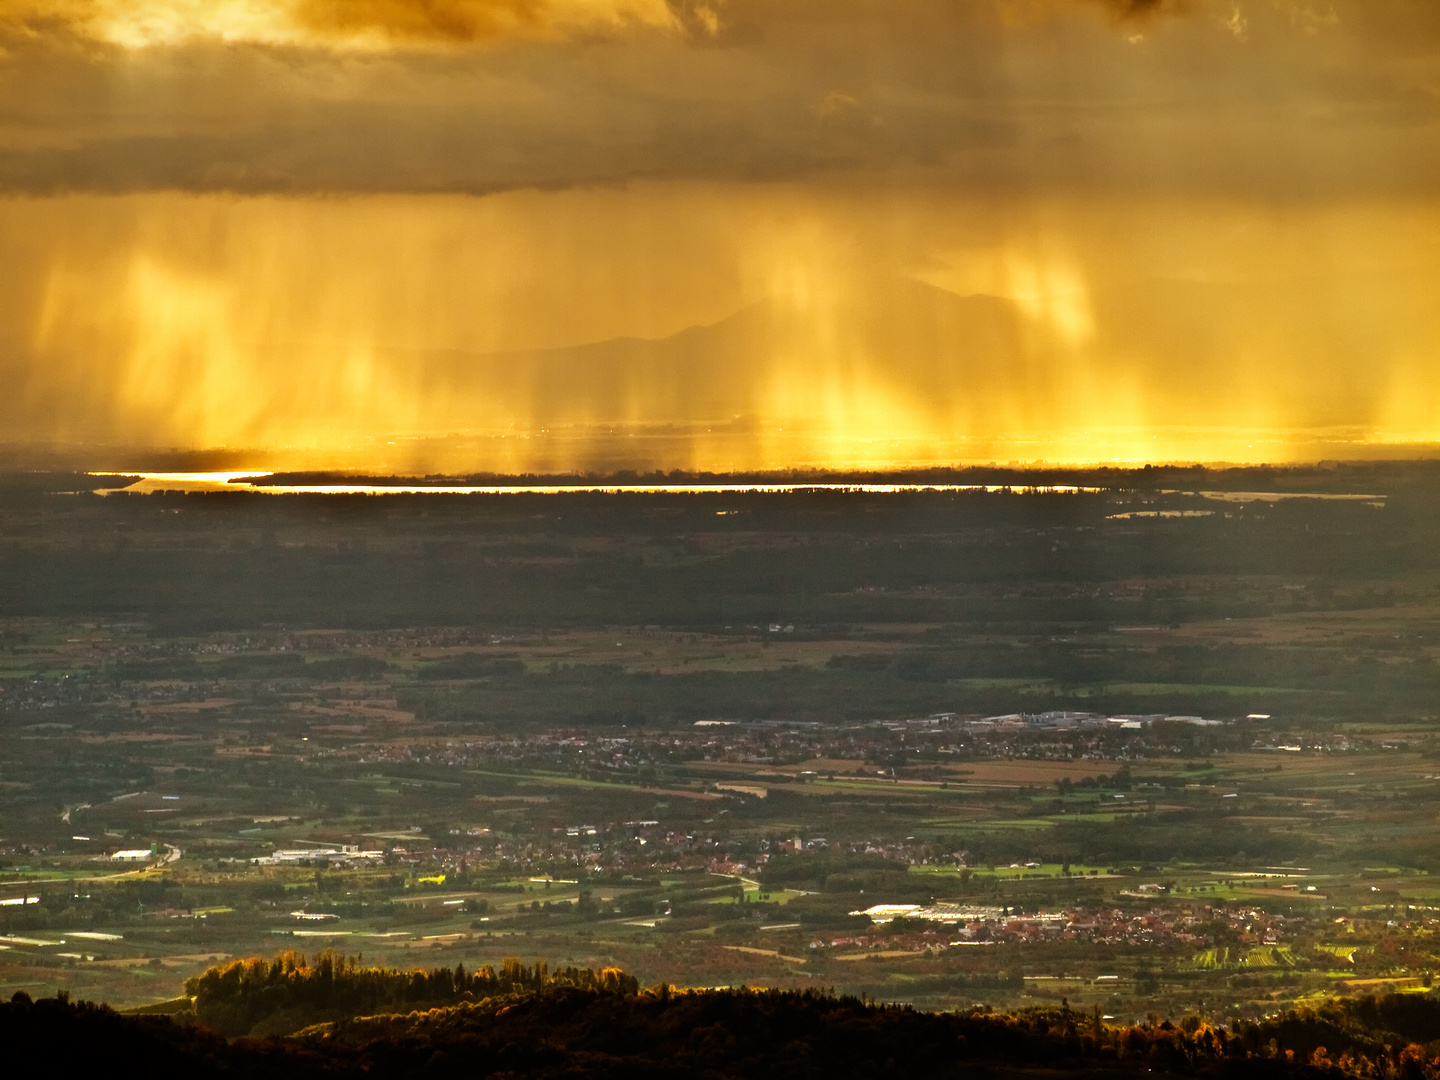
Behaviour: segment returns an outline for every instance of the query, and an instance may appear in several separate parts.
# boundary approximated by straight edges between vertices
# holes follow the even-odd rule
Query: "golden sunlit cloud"
[[[544,37],[636,27],[678,29],[682,24],[664,0],[42,0],[0,0],[0,24],[29,29],[33,34],[58,27],[101,42],[132,48],[171,46],[197,41],[278,46],[331,46],[378,49],[392,44],[459,43],[507,37]]]
[[[895,0],[727,0],[717,7],[700,0],[213,0],[0,0],[0,191],[36,193],[176,190],[257,194],[465,193],[652,181],[764,181],[865,173],[877,184],[939,185],[980,194],[1013,191],[1277,198],[1427,193],[1440,162],[1434,71],[1440,63],[1440,7],[1401,0],[1305,0],[1205,0],[1141,9],[1086,0]]]
[[[41,34],[61,29],[98,41],[130,48],[170,46],[198,40],[278,46],[331,46],[375,48],[396,44],[461,43],[508,37],[562,37],[569,34],[642,28],[684,30],[710,36],[719,32],[728,3],[752,15],[757,5],[745,0],[0,0],[0,26]],[[1179,7],[1174,0],[971,0],[972,7],[995,7],[1011,19],[1032,20],[1081,5],[1097,7],[1122,20],[1134,20]],[[806,5],[795,5],[802,17],[852,19],[856,12],[841,3],[804,10]]]

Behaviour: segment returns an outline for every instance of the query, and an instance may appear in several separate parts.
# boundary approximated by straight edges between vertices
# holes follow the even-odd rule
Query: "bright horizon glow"
[[[234,483],[238,480],[261,480],[276,473],[247,471],[237,472],[132,473],[90,472],[94,477],[139,475],[141,479],[128,487],[97,490],[99,495],[142,494],[173,491],[189,493],[246,492],[265,494],[384,495],[412,494],[465,495],[631,493],[668,494],[787,493],[801,491],[829,491],[868,494],[891,494],[923,491],[1000,493],[1005,491],[1073,494],[1102,492],[1107,488],[1080,485],[1007,483],[1001,484],[886,483],[833,481],[682,483],[622,483],[449,485],[441,484],[367,484],[362,482],[304,485]],[[1221,502],[1279,501],[1304,498],[1384,504],[1384,495],[1347,493],[1200,491],[1190,493]],[[1163,489],[1155,494],[1183,493],[1176,489]]]
[[[783,493],[804,490],[840,491],[881,494],[921,491],[971,491],[1038,490],[1061,493],[1095,492],[1102,489],[1069,485],[998,485],[902,483],[828,482],[683,484],[605,483],[554,485],[416,485],[351,483],[304,485],[265,485],[237,484],[232,481],[246,478],[257,480],[276,474],[257,472],[175,473],[131,473],[91,472],[90,476],[116,476],[141,475],[141,480],[129,487],[99,490],[97,494],[147,494],[164,491],[207,492],[251,492],[265,494],[364,494],[369,495],[424,494],[454,495],[493,494],[657,493],[661,494]]]

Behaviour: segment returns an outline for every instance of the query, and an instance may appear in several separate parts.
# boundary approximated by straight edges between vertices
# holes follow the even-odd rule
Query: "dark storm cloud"
[[[1117,14],[1128,17],[1141,16],[1152,14],[1167,6],[1166,0],[1098,0]]]
[[[1397,0],[1194,2],[1181,7],[1163,0],[784,0],[540,4],[519,0],[297,0],[278,22],[207,25],[96,22],[97,5],[78,4],[6,37],[0,65],[0,187],[8,191],[468,192],[613,183],[642,179],[731,180],[794,178],[852,172],[874,175],[921,174],[975,190],[1202,191],[1277,196],[1429,190],[1440,176],[1440,20],[1433,5]],[[116,46],[127,33],[169,42],[145,47]]]

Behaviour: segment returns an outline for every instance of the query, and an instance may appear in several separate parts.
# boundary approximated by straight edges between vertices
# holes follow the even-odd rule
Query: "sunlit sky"
[[[908,465],[984,461],[1278,461],[1431,452],[1440,434],[1440,5],[1429,0],[407,0],[0,0],[0,423],[9,446],[231,448],[263,466],[415,471]]]

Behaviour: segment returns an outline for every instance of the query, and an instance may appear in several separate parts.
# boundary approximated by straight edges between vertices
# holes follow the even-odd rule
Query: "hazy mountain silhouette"
[[[1012,301],[988,295],[962,296],[916,281],[899,278],[864,279],[823,298],[777,297],[757,302],[716,323],[692,327],[662,339],[621,338],[573,347],[475,356],[455,368],[453,391],[485,402],[501,414],[529,416],[533,422],[674,420],[683,421],[725,420],[738,415],[764,415],[776,394],[789,394],[791,416],[806,395],[840,387],[858,394],[876,386],[942,411],[998,385],[1030,380],[1026,346],[1040,331]]]

